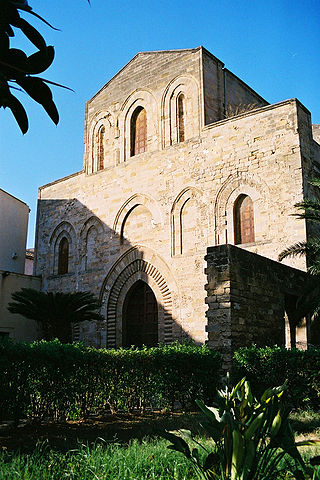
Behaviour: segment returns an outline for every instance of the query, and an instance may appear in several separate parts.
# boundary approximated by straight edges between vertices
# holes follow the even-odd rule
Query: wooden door
[[[156,346],[158,343],[158,305],[154,294],[151,288],[143,281],[138,281],[129,291],[125,300],[123,311],[123,346],[140,346],[144,345],[149,346]]]

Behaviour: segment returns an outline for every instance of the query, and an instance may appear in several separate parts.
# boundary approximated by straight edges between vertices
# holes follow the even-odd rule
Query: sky
[[[40,76],[72,88],[74,92],[52,86],[55,102],[60,114],[60,122],[56,127],[47,116],[42,107],[29,99],[26,94],[18,91],[17,96],[27,110],[30,125],[27,134],[22,135],[9,109],[0,109],[0,187],[28,204],[31,210],[30,214],[27,247],[32,248],[34,243],[37,195],[38,187],[82,169],[84,147],[83,142],[84,114],[85,103],[138,52],[145,51],[192,48],[202,45],[223,62],[225,66],[271,103],[297,97],[311,113],[313,123],[320,123],[320,0],[218,0],[150,1],[140,0],[91,0],[91,6],[84,0],[29,0],[30,7],[61,31],[55,31],[28,14],[22,15],[41,32],[49,45],[54,45],[56,54],[53,66]],[[22,48],[30,54],[36,51],[22,35],[16,34],[11,47]]]

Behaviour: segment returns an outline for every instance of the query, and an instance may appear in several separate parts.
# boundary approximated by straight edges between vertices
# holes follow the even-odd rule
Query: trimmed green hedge
[[[320,409],[320,348],[311,348],[305,351],[296,349],[288,350],[283,347],[270,347],[258,348],[253,346],[249,348],[243,347],[234,353],[233,363],[235,376],[238,380],[244,376],[250,381],[253,390],[258,394],[262,394],[265,389],[271,386],[282,385],[286,380],[288,384],[287,397],[291,407],[299,408],[310,407],[316,409]]]
[[[184,409],[192,406],[193,398],[201,398],[209,402],[216,391],[221,365],[221,358],[219,354],[210,350],[205,346],[196,346],[192,344],[174,344],[153,348],[105,350],[85,347],[81,344],[62,344],[56,340],[51,342],[41,341],[30,344],[6,342],[0,343],[0,419],[8,418],[71,419],[85,417],[102,409],[114,411],[153,408],[173,408],[177,401]]]

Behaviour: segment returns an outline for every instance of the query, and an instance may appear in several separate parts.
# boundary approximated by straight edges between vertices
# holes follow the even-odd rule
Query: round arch
[[[69,246],[69,256],[68,269],[70,274],[75,270],[76,254],[77,250],[76,245],[76,234],[73,226],[69,222],[63,221],[56,227],[51,235],[49,242],[49,246],[50,256],[49,258],[50,270],[54,276],[58,274],[59,245],[61,240],[64,236],[68,240]]]
[[[215,223],[214,227],[215,235],[215,244],[234,243],[234,205],[237,199],[241,195],[245,195],[250,197],[253,203],[255,230],[255,241],[262,241],[267,240],[270,223],[268,216],[268,207],[269,189],[266,183],[262,181],[259,177],[250,175],[245,172],[239,172],[235,175],[231,175],[222,186],[219,191],[216,198],[214,208],[214,215]],[[259,227],[263,228],[262,232]]]
[[[115,126],[115,121],[112,114],[108,111],[101,111],[96,113],[92,119],[91,119],[87,134],[87,141],[86,139],[87,150],[84,157],[85,160],[84,169],[87,174],[91,174],[98,170],[97,165],[98,152],[99,144],[99,139],[98,137],[100,129],[103,127],[105,128],[105,138],[112,142],[114,135],[113,130]]]
[[[182,247],[181,242],[182,234],[181,230],[182,228],[181,221],[180,217],[182,209],[186,202],[192,199],[196,201],[199,211],[199,215],[207,210],[201,208],[203,203],[203,194],[200,190],[195,187],[190,186],[183,189],[177,196],[173,203],[170,214],[171,230],[171,255],[174,256],[182,252]],[[201,219],[200,223],[201,227],[205,224],[204,219]]]
[[[147,117],[147,149],[148,151],[157,149],[159,133],[158,120],[159,116],[158,114],[157,103],[154,96],[150,91],[137,89],[129,95],[122,105],[119,117],[119,125],[121,137],[122,139],[120,153],[120,162],[124,162],[130,158],[131,144],[131,117],[138,107],[145,109]]]
[[[113,231],[117,234],[120,239],[121,233],[124,222],[127,215],[132,209],[138,205],[143,205],[151,212],[153,219],[154,225],[162,224],[162,218],[161,211],[156,201],[151,197],[144,194],[134,194],[122,205],[117,214],[114,221],[113,227]]]
[[[177,121],[178,115],[178,103],[177,101],[179,96],[183,94],[184,98],[185,116],[184,136],[186,140],[195,136],[198,136],[200,132],[200,110],[199,93],[200,91],[198,82],[194,77],[186,75],[181,75],[174,78],[166,87],[161,100],[162,135],[162,149],[179,142],[178,131],[179,130]]]
[[[101,312],[106,320],[106,345],[109,349],[121,346],[122,342],[122,324],[123,306],[127,295],[132,286],[139,280],[144,281],[152,290],[156,298],[158,306],[158,341],[167,344],[172,342],[173,338],[173,333],[176,316],[174,312],[173,298],[178,296],[177,288],[169,269],[163,260],[150,249],[140,246],[131,249],[124,254],[114,265],[111,269],[103,284],[100,296],[101,306]]]

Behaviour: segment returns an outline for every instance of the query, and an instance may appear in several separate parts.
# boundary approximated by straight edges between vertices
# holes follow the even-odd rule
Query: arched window
[[[105,155],[104,149],[105,129],[105,128],[106,127],[102,126],[99,131],[98,136],[98,155],[97,170],[103,170],[104,168],[104,153]]]
[[[64,274],[68,273],[69,255],[69,243],[67,238],[63,237],[60,242],[59,244],[58,257],[58,274]]]
[[[131,157],[141,153],[145,152],[147,148],[147,118],[145,109],[142,107],[137,107],[132,116],[130,128],[131,132]]]
[[[242,194],[237,199],[234,206],[234,234],[235,244],[243,244],[250,243],[255,241],[254,230],[253,202],[249,196]]]
[[[177,107],[177,117],[178,137],[178,142],[184,142],[185,138],[185,133],[184,116],[185,112],[184,111],[184,95],[180,94],[178,98]]]

